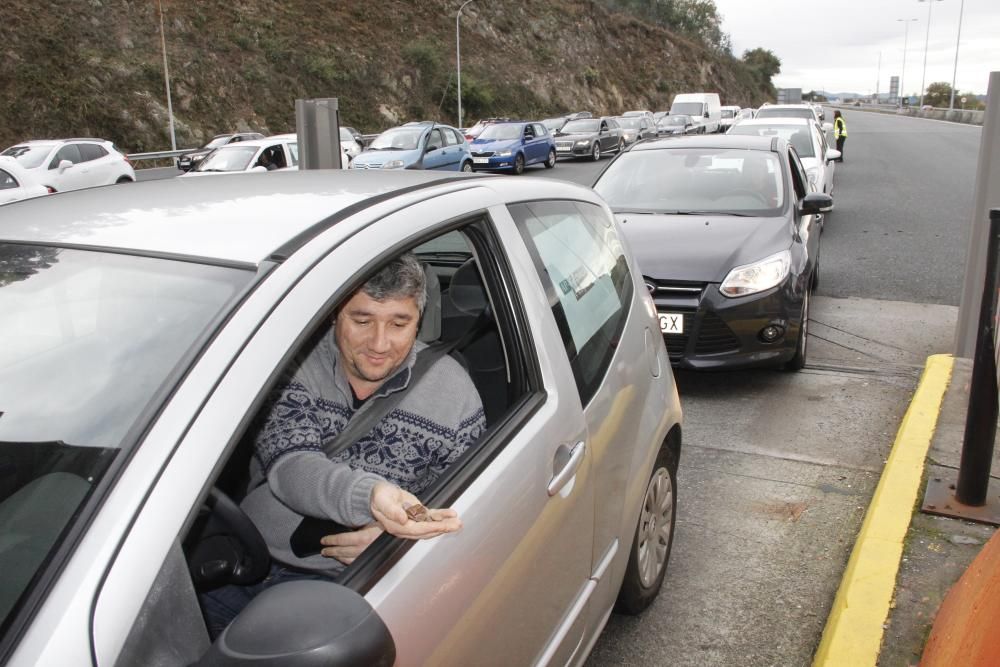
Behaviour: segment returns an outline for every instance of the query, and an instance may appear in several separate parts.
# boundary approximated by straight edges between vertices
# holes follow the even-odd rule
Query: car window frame
[[[83,161],[77,145],[72,143],[67,143],[57,149],[48,167],[49,170],[53,170],[57,169],[62,160],[66,159],[75,165],[80,163]],[[59,157],[65,152],[63,151],[75,152],[80,159],[75,161],[70,159],[69,157]]]
[[[793,146],[789,145],[787,149],[789,168],[791,175],[791,185],[795,203],[799,202],[809,193],[808,182],[808,177],[798,155]]]
[[[13,173],[4,168],[0,167],[0,190],[5,190],[16,189],[22,186]],[[7,181],[14,184],[12,185],[6,185]]]

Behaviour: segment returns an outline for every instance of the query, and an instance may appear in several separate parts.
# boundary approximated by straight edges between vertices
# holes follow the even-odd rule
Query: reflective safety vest
[[[847,137],[846,124],[843,117],[838,117],[835,121],[835,138]]]

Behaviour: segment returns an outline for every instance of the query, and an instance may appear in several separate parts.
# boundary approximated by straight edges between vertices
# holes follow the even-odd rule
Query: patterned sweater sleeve
[[[373,486],[383,478],[371,473],[354,470],[345,463],[336,463],[327,459],[322,447],[322,429],[317,416],[315,393],[297,378],[280,385],[272,398],[272,408],[255,442],[255,453],[274,496],[298,514],[319,518],[328,518],[345,525],[358,526],[371,522],[370,499]]]
[[[481,400],[474,386],[470,380],[466,389],[463,393],[464,399],[462,408],[459,412],[459,420],[455,426],[455,436],[453,442],[447,443],[436,451],[435,459],[430,471],[432,479],[436,479],[469,448],[476,443],[486,430],[486,420]]]

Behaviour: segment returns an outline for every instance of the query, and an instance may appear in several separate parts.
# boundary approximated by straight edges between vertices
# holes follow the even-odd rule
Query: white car
[[[0,157],[0,205],[32,197],[48,194],[50,189],[40,184],[30,172],[24,168],[13,158],[9,157]]]
[[[348,168],[350,162],[355,158],[363,151],[363,147],[356,139],[349,129],[345,127],[341,127],[339,131],[341,150],[346,158],[342,164],[343,168]]]
[[[782,117],[774,118],[762,118],[759,111],[757,118],[741,121],[728,130],[728,134],[737,135],[777,136],[790,142],[795,149],[807,173],[810,182],[817,191],[833,196],[835,162],[842,154],[828,145],[825,133],[820,128],[817,122],[809,118]],[[760,111],[772,108],[764,106]]]
[[[729,105],[731,106],[721,106],[721,118],[720,123],[721,129],[720,131],[724,132],[730,128],[736,121],[740,117],[741,107]]]
[[[760,107],[754,117],[756,119],[799,118],[810,119],[817,123],[824,133],[834,130],[832,124],[823,122],[822,118],[815,105],[804,103],[801,104],[789,104],[785,105],[771,104],[766,104]]]
[[[134,169],[125,156],[110,141],[90,138],[75,138],[59,140],[35,140],[23,142],[7,148],[0,155],[12,157],[23,167],[31,172],[40,184],[58,192],[119,183],[132,182],[136,180]]]
[[[289,133],[269,137],[262,139],[242,141],[225,145],[216,149],[189,171],[179,177],[183,178],[224,173],[297,169],[299,159],[297,135]]]
[[[592,189],[557,179],[505,179],[402,170],[317,170],[194,179],[180,177],[31,200],[0,209],[0,250],[6,273],[0,284],[0,474],[0,656],[8,667],[247,665],[581,665],[615,607],[633,615],[654,602],[666,572],[674,529],[681,436],[681,409],[656,307],[609,207]],[[250,584],[267,576],[270,555],[255,525],[239,508],[270,390],[329,326],[336,308],[390,258],[407,249],[419,256],[430,279],[420,340],[447,346],[460,356],[485,411],[486,430],[418,496],[427,507],[452,507],[464,521],[460,532],[416,542],[383,535],[334,579],[282,582],[259,594],[211,644],[196,593],[227,583]],[[413,429],[434,428],[413,414]],[[302,545],[315,554],[319,536]],[[455,437],[433,429],[433,438]]]

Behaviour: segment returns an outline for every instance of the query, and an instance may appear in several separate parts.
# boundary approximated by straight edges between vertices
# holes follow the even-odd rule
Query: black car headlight
[[[728,274],[720,286],[720,294],[732,298],[745,296],[761,292],[780,284],[789,274],[791,265],[791,254],[788,249],[775,254],[753,263],[733,268]]]

